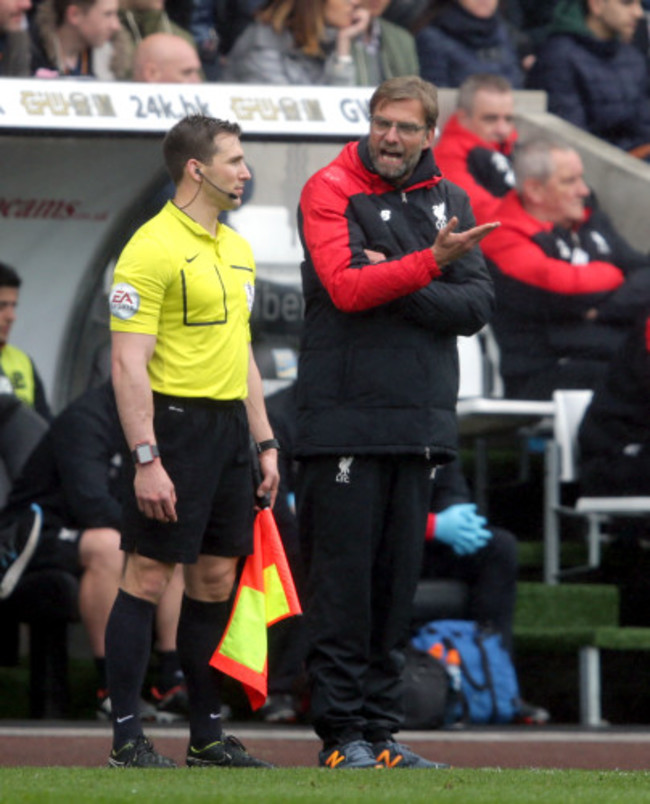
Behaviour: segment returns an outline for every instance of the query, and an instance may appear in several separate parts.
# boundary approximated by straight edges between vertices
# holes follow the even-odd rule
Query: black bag
[[[434,729],[443,727],[449,701],[450,687],[449,676],[444,664],[428,653],[423,652],[410,645],[405,650],[405,667],[403,675],[404,697],[403,695],[404,715],[403,729]]]

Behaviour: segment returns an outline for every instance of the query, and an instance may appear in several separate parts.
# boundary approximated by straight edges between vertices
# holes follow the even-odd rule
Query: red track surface
[[[454,732],[404,732],[400,738],[426,758],[451,763],[454,767],[561,768],[643,770],[650,768],[650,730],[594,730],[513,727],[498,729],[479,729]],[[110,744],[110,729],[105,725],[89,723],[13,723],[0,721],[0,766],[105,766]],[[228,729],[240,738],[251,753],[285,767],[312,766],[316,764],[319,745],[310,729],[295,726],[277,727],[229,724]],[[183,763],[188,734],[184,727],[151,727],[147,732],[161,752]]]

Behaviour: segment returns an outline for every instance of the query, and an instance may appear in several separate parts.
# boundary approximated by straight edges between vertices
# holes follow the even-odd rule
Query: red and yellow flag
[[[212,666],[241,682],[248,697],[253,711],[258,709],[266,702],[268,675],[268,650],[267,627],[287,617],[303,613],[301,607],[279,533],[271,509],[265,507],[256,514],[254,526],[254,553],[246,558],[229,622],[222,638],[210,661]]]

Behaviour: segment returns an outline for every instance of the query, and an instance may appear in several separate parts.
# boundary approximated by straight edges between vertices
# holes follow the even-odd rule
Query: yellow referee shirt
[[[246,240],[224,224],[219,224],[215,238],[169,201],[159,213],[140,228],[125,247],[116,266],[110,296],[111,330],[156,335],[156,346],[148,367],[152,389],[163,394],[229,400],[246,398],[250,334],[249,320],[254,298],[255,266],[251,249]]]

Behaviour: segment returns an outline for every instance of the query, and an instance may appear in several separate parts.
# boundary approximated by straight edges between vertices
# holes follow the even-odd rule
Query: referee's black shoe
[[[206,767],[275,768],[272,764],[251,756],[240,741],[232,735],[224,736],[222,740],[216,741],[199,750],[189,745],[186,761],[189,767]]]
[[[115,768],[177,768],[176,762],[158,753],[149,739],[144,736],[140,735],[117,749],[112,750],[108,760],[108,766]]]

